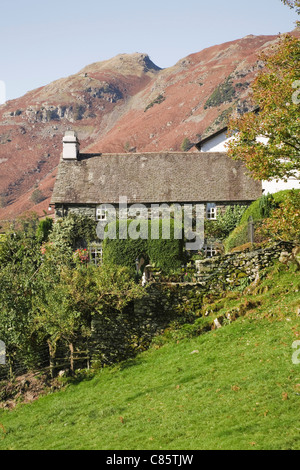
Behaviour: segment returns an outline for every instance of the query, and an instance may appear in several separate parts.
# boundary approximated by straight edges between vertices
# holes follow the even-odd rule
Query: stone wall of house
[[[167,215],[173,213],[176,206],[183,208],[184,206],[193,204],[193,216],[196,217],[195,206],[202,203],[191,203],[183,202],[179,204],[140,204],[144,207],[145,211],[140,213],[136,205],[128,204],[128,207],[119,211],[119,205],[117,204],[108,205],[108,207],[113,207],[115,208],[117,219],[120,215],[122,218],[126,217],[129,219],[134,218],[138,215],[139,218],[151,219],[152,213],[154,218],[159,214],[163,214]],[[96,204],[88,204],[83,205],[68,204],[62,205],[57,203],[55,206],[56,217],[63,217],[70,213],[87,216],[95,219],[96,215]],[[224,201],[222,202],[217,202],[216,205],[217,213],[223,213],[228,206],[241,205],[246,206],[250,205],[252,201],[231,201],[233,202]],[[205,202],[203,206],[206,206]]]
[[[76,215],[80,215],[82,216],[89,217],[95,220],[95,206],[91,205],[56,205],[55,208],[55,216],[58,218],[66,217],[68,214],[72,213]]]

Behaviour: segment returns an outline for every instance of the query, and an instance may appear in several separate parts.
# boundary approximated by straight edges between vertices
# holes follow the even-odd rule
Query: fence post
[[[248,240],[252,245],[254,242],[254,225],[253,218],[251,215],[248,219]]]

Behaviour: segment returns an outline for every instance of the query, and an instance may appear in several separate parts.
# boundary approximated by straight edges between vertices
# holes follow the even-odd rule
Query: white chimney
[[[66,131],[64,136],[63,139],[63,159],[66,160],[77,160],[77,159],[79,152],[79,144],[80,146],[76,133],[73,131]]]

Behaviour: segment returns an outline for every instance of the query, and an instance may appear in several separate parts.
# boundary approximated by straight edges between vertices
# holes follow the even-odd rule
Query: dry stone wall
[[[248,283],[255,280],[261,270],[272,265],[284,253],[291,253],[293,249],[293,244],[281,242],[267,248],[224,255],[198,261],[195,265],[197,282],[162,282],[158,280],[149,282],[145,287],[145,297],[134,302],[128,307],[126,321],[122,318],[108,319],[94,315],[92,323],[92,342],[101,362],[115,362],[115,360],[125,359],[148,347],[154,336],[166,328],[173,322],[181,324],[195,321],[196,316],[201,314],[204,296],[235,288],[247,280]]]
[[[282,253],[291,253],[294,247],[293,243],[283,242],[278,242],[268,247],[254,250],[247,250],[195,261],[195,272],[193,276],[198,281],[193,283],[181,282],[152,282],[145,286],[148,296],[141,301],[139,300],[135,302],[134,309],[135,313],[151,315],[151,312],[155,312],[160,311],[162,315],[170,315],[174,310],[178,309],[178,305],[193,300],[195,308],[201,305],[202,297],[207,294],[230,290],[243,284],[253,282],[258,276],[261,270],[270,266],[279,259]]]

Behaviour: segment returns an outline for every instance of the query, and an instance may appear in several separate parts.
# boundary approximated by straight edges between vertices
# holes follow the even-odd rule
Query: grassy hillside
[[[96,375],[80,382],[71,384],[63,390],[41,398],[31,404],[19,406],[14,411],[0,411],[0,449],[85,449],[138,450],[155,449],[172,450],[223,449],[300,449],[299,407],[300,403],[300,364],[293,363],[292,356],[295,351],[292,347],[293,342],[300,339],[300,320],[296,313],[299,305],[300,274],[279,264],[266,274],[260,283],[242,294],[230,295],[212,305],[212,310],[224,312],[234,308],[246,300],[249,308],[245,315],[219,329],[195,337],[196,329],[186,328],[179,331],[170,330],[155,342],[150,350],[131,361],[99,371]],[[251,308],[256,301],[256,308]]]

